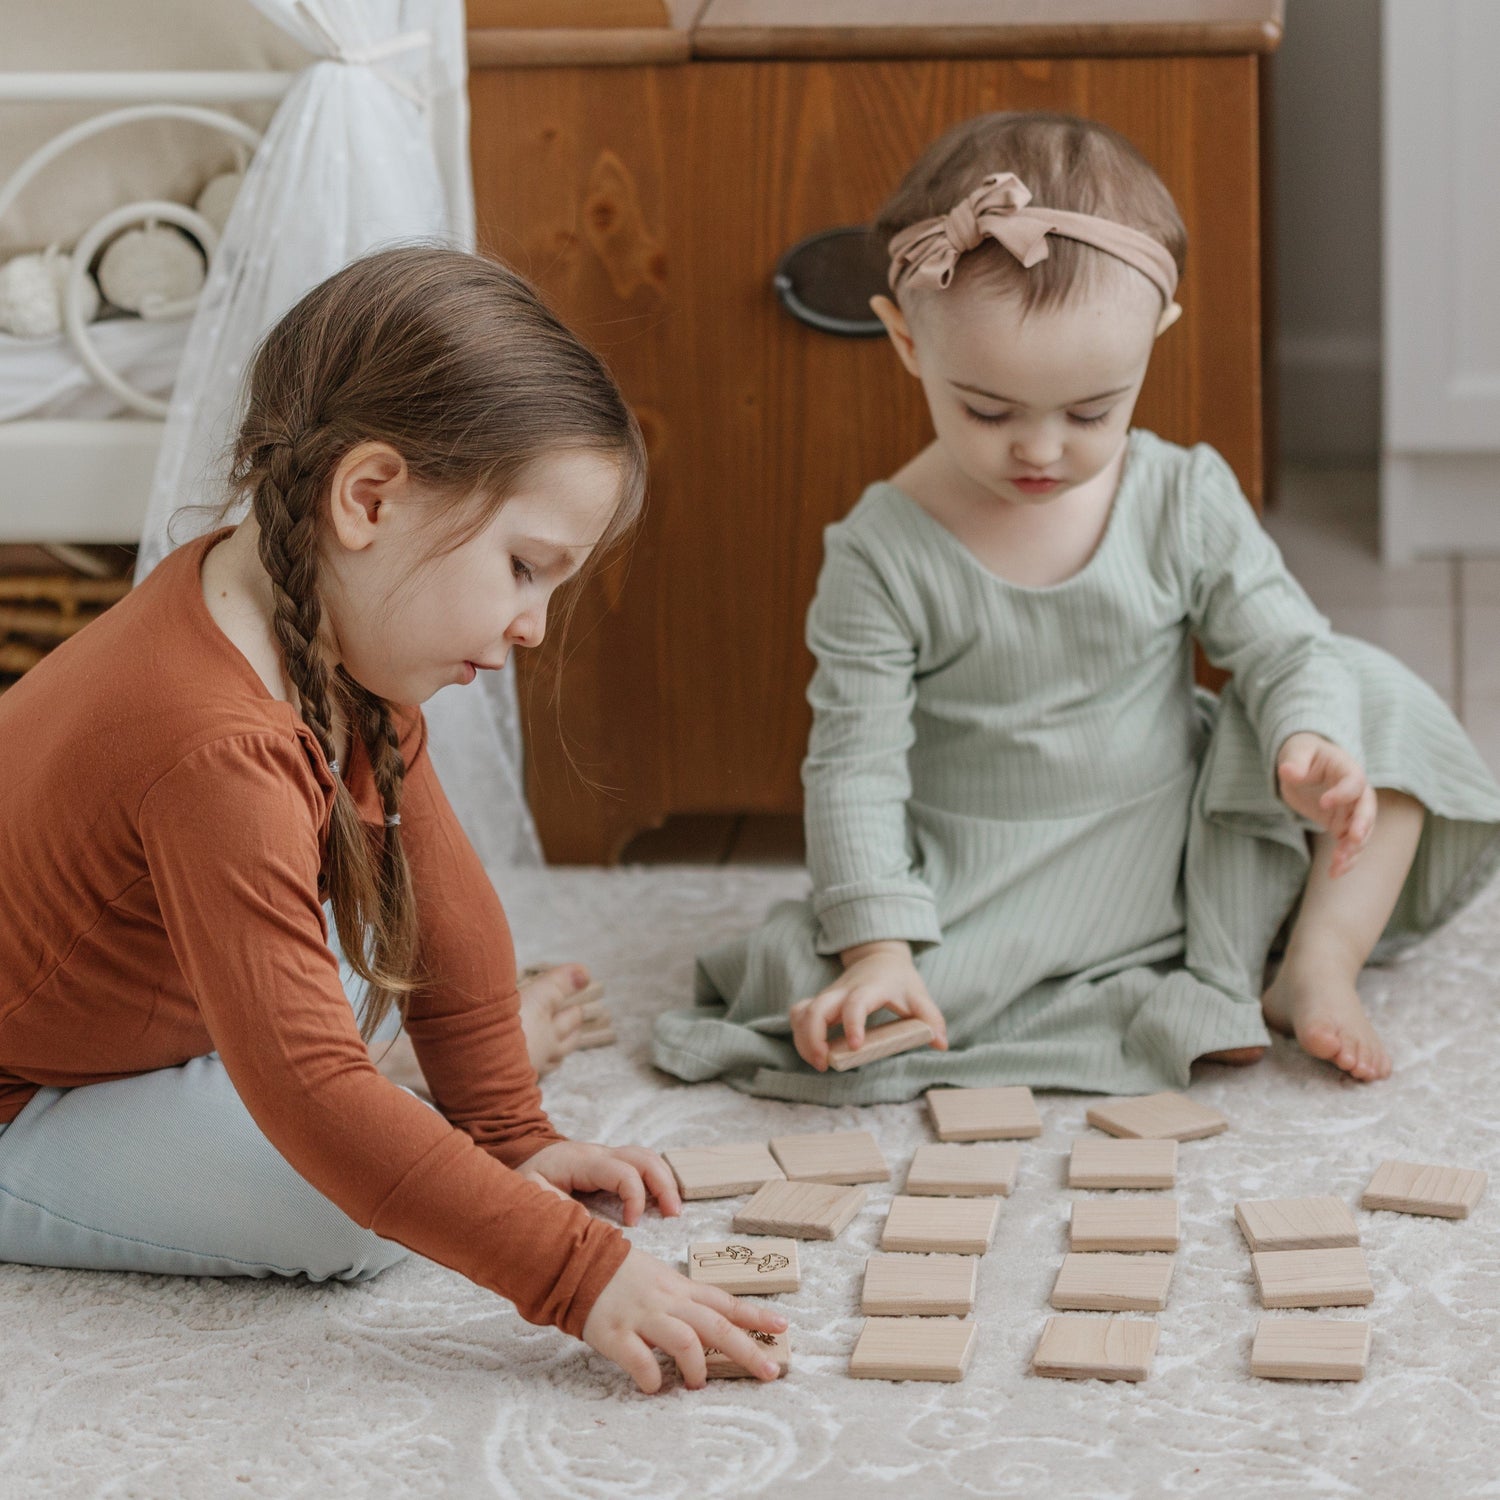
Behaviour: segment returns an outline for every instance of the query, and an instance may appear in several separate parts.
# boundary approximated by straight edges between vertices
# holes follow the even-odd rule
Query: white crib
[[[140,536],[176,358],[191,317],[192,301],[146,308],[141,317],[86,324],[80,315],[86,268],[95,251],[124,227],[154,219],[188,228],[211,257],[216,240],[212,226],[183,204],[153,199],[120,205],[96,220],[76,241],[73,273],[64,300],[64,333],[51,340],[21,340],[0,336],[0,364],[17,403],[41,414],[0,421],[0,542],[71,543],[135,542]],[[226,136],[253,153],[260,133],[223,106],[280,99],[296,75],[274,71],[60,72],[0,72],[0,104],[97,102],[102,110],[62,131],[29,155],[0,188],[0,222],[25,191],[43,186],[48,172],[65,170],[67,153],[86,139],[143,120],[174,119]]]

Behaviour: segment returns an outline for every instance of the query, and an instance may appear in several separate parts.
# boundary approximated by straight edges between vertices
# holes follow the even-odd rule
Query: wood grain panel
[[[800,237],[833,225],[866,222],[923,146],[953,121],[994,108],[1059,108],[1095,116],[1125,131],[1157,165],[1183,208],[1192,240],[1182,322],[1161,341],[1137,420],[1178,442],[1213,441],[1255,496],[1260,489],[1256,58],[1250,57],[1085,60],[688,63],[682,66],[478,71],[471,78],[476,188],[482,243],[536,279],[558,310],[608,357],[648,431],[653,469],[648,513],[623,576],[585,596],[563,680],[560,723],[545,701],[552,684],[547,658],[527,663],[529,778],[544,841],[552,859],[612,859],[632,834],[672,813],[796,813],[808,721],[803,620],[821,561],[821,528],[847,512],[866,483],[888,474],[931,436],[920,391],[883,342],[834,338],[803,327],[780,310],[769,284],[777,256]],[[568,771],[564,739],[611,796],[592,795]]]

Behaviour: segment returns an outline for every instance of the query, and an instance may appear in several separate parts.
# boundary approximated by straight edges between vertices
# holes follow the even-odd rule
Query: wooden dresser
[[[1058,109],[1099,118],[1127,134],[1157,167],[1181,207],[1191,240],[1181,323],[1161,341],[1136,419],[1176,442],[1210,441],[1223,452],[1258,505],[1263,492],[1263,74],[1281,31],[1281,0],[784,0],[530,0],[470,0],[474,170],[481,244],[535,279],[561,314],[608,357],[647,432],[653,473],[646,518],[629,554],[598,578],[580,603],[561,674],[545,648],[522,672],[530,796],[549,858],[612,863],[631,837],[675,814],[797,813],[808,720],[804,617],[821,561],[821,530],[931,437],[920,392],[883,341],[822,333],[790,317],[772,288],[773,271],[786,248],[826,227],[865,224],[924,145],[954,121],[990,109]]]

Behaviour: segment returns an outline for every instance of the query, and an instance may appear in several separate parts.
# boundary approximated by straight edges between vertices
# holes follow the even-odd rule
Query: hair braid
[[[376,933],[375,964],[381,972],[414,975],[417,966],[418,946],[415,893],[400,831],[400,813],[406,765],[399,747],[399,732],[388,704],[340,670],[339,678],[351,709],[351,721],[365,746],[385,816],[377,879],[382,910],[386,918]],[[399,993],[386,988],[372,991],[362,1023],[372,1035],[395,1002],[404,1011],[404,996],[412,988],[408,983]]]
[[[403,766],[388,715],[380,705],[381,733],[371,703],[380,703],[343,673],[331,676],[318,636],[323,614],[318,582],[318,560],[316,431],[291,444],[279,439],[267,444],[253,484],[252,508],[259,528],[259,556],[271,582],[274,602],[273,624],[290,684],[297,692],[299,710],[332,766],[338,767],[333,729],[335,702],[366,745],[388,817],[398,813]],[[350,964],[370,985],[361,1019],[361,1032],[367,1042],[391,1009],[414,987],[409,977],[415,924],[411,900],[392,900],[403,890],[410,896],[410,876],[393,827],[388,827],[379,871],[372,868],[368,834],[342,774],[336,774],[328,848],[328,885],[337,928]],[[366,932],[375,932],[374,954],[367,953]],[[393,906],[406,920],[390,921]]]

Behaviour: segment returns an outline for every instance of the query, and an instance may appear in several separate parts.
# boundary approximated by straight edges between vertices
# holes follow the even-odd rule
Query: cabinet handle
[[[868,309],[869,297],[887,293],[886,273],[889,261],[883,246],[877,244],[868,226],[844,226],[820,231],[792,245],[779,259],[771,283],[783,307],[797,320],[817,330],[837,336],[863,338],[883,336],[885,327]]]

